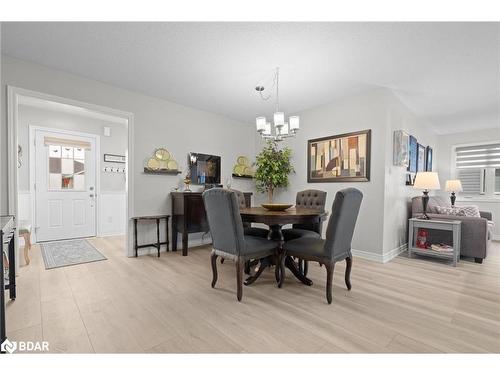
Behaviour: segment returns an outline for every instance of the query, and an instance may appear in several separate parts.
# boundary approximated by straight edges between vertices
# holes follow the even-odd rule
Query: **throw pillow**
[[[474,217],[480,217],[480,212],[478,206],[473,205],[467,206],[456,207],[461,209],[465,212],[465,216]]]
[[[457,216],[466,216],[466,214],[464,210],[460,207],[453,207],[439,206],[435,206],[435,208],[438,214],[450,215]]]

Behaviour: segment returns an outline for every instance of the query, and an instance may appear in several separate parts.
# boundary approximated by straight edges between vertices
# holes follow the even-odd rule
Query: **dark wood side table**
[[[172,250],[177,252],[177,243],[178,233],[182,233],[182,256],[188,256],[188,235],[191,233],[208,232],[209,228],[202,196],[202,192],[183,192],[177,191],[171,192],[172,206]],[[244,192],[245,202],[246,206],[250,208],[252,192]]]
[[[4,342],[6,338],[5,300],[5,295],[4,290],[9,290],[9,297],[12,301],[16,299],[15,260],[15,250],[14,241],[15,231],[14,216],[0,216],[0,272],[0,343]],[[9,262],[8,263],[9,279],[5,281],[4,267],[6,266],[5,261]],[[7,252],[3,250],[7,248]]]
[[[134,241],[135,257],[139,256],[138,255],[138,249],[142,248],[151,247],[157,247],[157,254],[160,258],[160,249],[161,245],[166,245],[166,250],[169,251],[169,232],[168,228],[170,215],[153,215],[151,216],[137,216],[132,218],[134,221]],[[138,221],[156,221],[157,235],[157,243],[144,244],[138,245],[137,232],[137,225]],[[160,242],[160,230],[159,228],[161,219],[166,221],[166,238],[164,242]]]

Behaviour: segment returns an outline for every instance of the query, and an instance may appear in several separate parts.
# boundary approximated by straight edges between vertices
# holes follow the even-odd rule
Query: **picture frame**
[[[426,149],[426,171],[432,171],[433,159],[433,149],[429,146],[427,146]]]
[[[407,169],[408,172],[412,173],[416,173],[417,171],[417,167],[418,145],[417,140],[414,136],[410,135],[409,138],[409,163]]]
[[[419,143],[418,142],[417,167],[417,172],[426,171],[426,147]]]
[[[397,166],[408,167],[409,163],[409,134],[402,130],[395,130],[393,138],[393,165]]]
[[[104,162],[121,163],[126,163],[126,157],[122,155],[110,154],[104,154]]]
[[[365,182],[370,181],[371,130],[372,129],[330,136],[308,140],[307,153],[308,160],[307,165],[307,180],[309,183],[320,182]]]

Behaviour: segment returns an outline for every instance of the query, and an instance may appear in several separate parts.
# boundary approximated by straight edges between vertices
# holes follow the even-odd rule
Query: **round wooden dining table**
[[[294,207],[283,211],[273,211],[260,207],[240,208],[240,214],[243,222],[254,223],[261,223],[269,226],[268,240],[277,242],[278,251],[282,254],[283,250],[284,239],[282,231],[283,226],[289,224],[305,224],[318,222],[323,220],[327,217],[327,212],[315,209],[299,208]],[[285,265],[293,274],[298,280],[307,285],[312,285],[312,280],[308,279],[298,267],[296,263],[290,256],[286,256],[285,261]],[[249,285],[256,281],[265,269],[270,266],[275,265],[275,261],[273,257],[268,257],[260,260],[259,267],[254,275],[252,275],[246,279],[245,285]],[[285,275],[281,275],[277,285],[281,286]]]

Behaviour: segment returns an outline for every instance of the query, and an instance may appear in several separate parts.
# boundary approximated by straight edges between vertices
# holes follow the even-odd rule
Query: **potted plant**
[[[287,147],[280,149],[278,147],[277,141],[273,140],[268,140],[265,146],[256,158],[256,167],[255,178],[257,190],[262,193],[268,192],[268,202],[272,204],[274,190],[278,188],[288,187],[289,183],[288,175],[294,172],[294,168],[291,164],[291,149]]]

